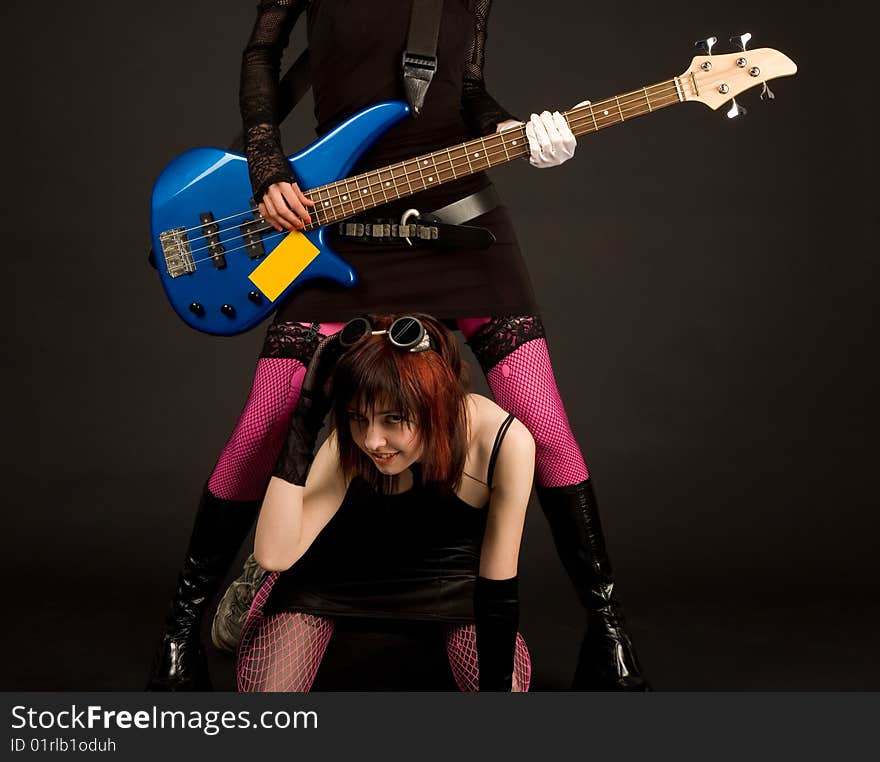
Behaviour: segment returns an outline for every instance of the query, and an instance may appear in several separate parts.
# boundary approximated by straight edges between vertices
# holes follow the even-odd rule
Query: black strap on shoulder
[[[493,483],[494,470],[499,450],[504,438],[511,424],[515,419],[514,414],[510,413],[501,425],[495,439],[490,456],[487,475],[487,485],[491,490]]]
[[[413,0],[408,34],[407,47],[403,54],[402,61],[405,94],[414,115],[418,116],[421,112],[426,94],[437,68],[437,45],[443,5],[443,0]]]

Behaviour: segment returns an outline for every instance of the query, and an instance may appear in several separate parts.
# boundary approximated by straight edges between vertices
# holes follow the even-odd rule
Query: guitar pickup
[[[267,228],[265,222],[259,214],[256,203],[251,199],[250,205],[253,214],[253,218],[242,223],[239,227],[240,233],[244,241],[244,245],[248,256],[252,259],[257,259],[265,255],[265,250],[261,236],[263,232],[267,232]]]
[[[167,272],[172,279],[195,272],[196,269],[187,235],[186,228],[176,228],[159,233],[159,241]]]
[[[201,227],[210,257],[210,258],[216,269],[224,269],[227,265],[225,257],[226,250],[220,241],[218,224],[214,221],[215,219],[213,214],[209,212],[205,212],[200,214]]]

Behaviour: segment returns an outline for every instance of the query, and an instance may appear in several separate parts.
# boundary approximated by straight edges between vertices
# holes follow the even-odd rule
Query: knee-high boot
[[[200,501],[182,570],[179,575],[176,589],[166,620],[166,629],[156,651],[147,685],[147,691],[179,691],[212,690],[204,651],[200,641],[200,626],[202,614],[225,577],[256,517],[261,501],[234,501],[218,498],[206,488]]]
[[[575,485],[536,489],[539,501],[548,520],[557,551],[587,613],[587,626],[580,649],[577,667],[572,686],[573,690],[647,691],[651,687],[642,675],[633,644],[625,629],[625,621],[620,602],[614,590],[614,579],[606,548],[595,497],[590,479]]]

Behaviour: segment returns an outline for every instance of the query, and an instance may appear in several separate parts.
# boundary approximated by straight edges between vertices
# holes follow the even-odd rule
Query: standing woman
[[[358,286],[349,290],[312,281],[278,309],[268,331],[246,405],[206,484],[162,640],[153,663],[148,688],[172,690],[207,689],[210,685],[199,639],[201,614],[224,578],[256,516],[311,357],[320,338],[340,330],[341,322],[366,313],[423,312],[456,322],[483,369],[496,402],[526,426],[536,442],[537,493],[564,566],[588,615],[573,685],[574,689],[647,690],[624,623],[587,468],[572,432],[558,392],[533,291],[506,208],[495,205],[467,224],[491,230],[496,242],[486,249],[411,247],[406,241],[362,243],[330,234],[330,244],[360,275]],[[280,62],[294,24],[305,10],[318,135],[376,101],[405,98],[400,60],[406,46],[411,0],[259,0],[256,22],[243,57],[240,100],[253,191],[263,217],[279,230],[296,230],[309,223],[310,199],[301,191],[281,145],[277,119]],[[353,170],[358,173],[510,127],[517,122],[486,91],[482,73],[491,0],[444,0],[437,49],[438,67],[419,116],[402,122],[381,136]],[[492,182],[480,171],[373,210],[360,222],[396,221],[409,206],[429,213],[467,197],[485,204]],[[553,167],[574,155],[575,138],[560,114],[533,114],[526,128],[532,166]]]
[[[243,691],[308,691],[338,619],[417,621],[443,627],[452,672],[461,690],[504,691],[528,689],[529,661],[523,640],[517,637],[518,610],[517,565],[524,518],[532,486],[535,446],[527,429],[489,399],[466,392],[461,357],[453,334],[428,315],[354,319],[339,333],[321,342],[304,380],[302,393],[291,417],[289,435],[270,480],[257,523],[254,556],[262,568],[280,573],[266,579],[245,626],[237,664],[238,688]],[[331,433],[312,461],[317,435],[332,406]]]

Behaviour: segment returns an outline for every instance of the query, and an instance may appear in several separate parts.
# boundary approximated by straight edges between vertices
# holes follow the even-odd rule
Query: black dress
[[[266,615],[293,610],[327,617],[466,623],[474,621],[473,602],[474,586],[479,570],[481,548],[489,506],[473,507],[454,494],[443,494],[421,482],[418,464],[413,467],[414,481],[412,489],[393,495],[380,495],[364,479],[353,478],[342,504],[302,558],[277,578],[264,607]],[[498,450],[514,416],[509,415],[498,429],[488,467],[486,484],[491,484]]]
[[[278,73],[282,53],[298,15],[306,8],[318,136],[361,109],[381,100],[405,100],[400,61],[406,42],[411,6],[410,0],[263,0],[243,61],[241,103],[253,184],[257,197],[274,182],[294,179],[281,149],[275,117]],[[406,244],[359,244],[329,235],[330,244],[357,271],[360,281],[353,290],[315,281],[302,287],[276,312],[276,321],[344,321],[364,312],[421,311],[443,318],[537,313],[534,294],[506,208],[500,207],[468,223],[492,230],[498,241],[487,250],[410,247]],[[355,174],[491,133],[497,123],[512,117],[491,98],[483,86],[482,71],[487,19],[492,0],[445,0],[438,44],[438,66],[420,117],[405,120],[384,134],[354,168]],[[408,207],[430,212],[490,185],[487,175],[481,172],[376,208],[370,216],[397,219]]]
[[[268,614],[291,610],[332,617],[421,620],[457,623],[473,622],[473,588],[479,567],[480,550],[488,510],[470,506],[454,495],[441,496],[421,484],[397,495],[379,495],[362,479],[354,479],[340,508],[301,559],[277,578],[264,610]]]

